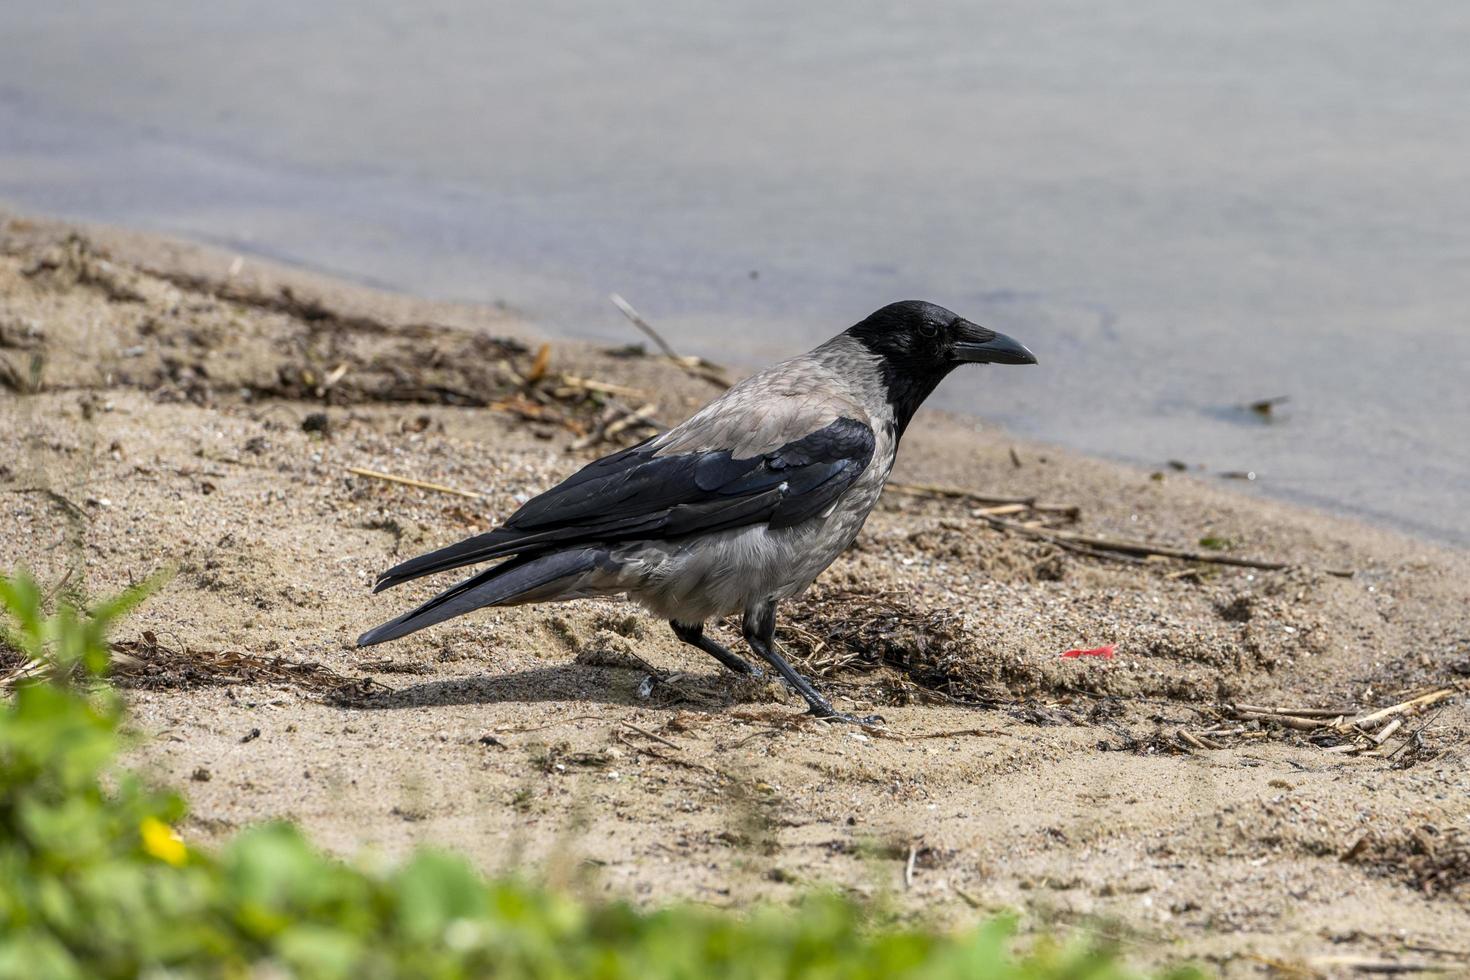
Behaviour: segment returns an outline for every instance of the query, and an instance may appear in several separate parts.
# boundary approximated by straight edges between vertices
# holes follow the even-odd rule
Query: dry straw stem
[[[624,721],[623,726],[636,733],[651,740],[658,742],[676,750],[682,750],[682,747],[672,741],[640,727],[630,722]]]
[[[969,728],[963,729],[921,733],[908,733],[898,732],[886,729],[882,730],[882,737],[894,740],[903,741],[963,737],[1014,737],[1012,733],[997,729],[983,728]]]
[[[630,428],[659,431],[665,427],[651,415],[658,409],[654,403],[646,404],[637,409],[631,409],[618,402],[609,400],[604,409],[586,435],[572,442],[568,448],[574,451],[586,449],[605,441],[609,441]]]
[[[1424,707],[1438,702],[1461,692],[1460,686],[1450,686],[1441,688],[1386,708],[1355,718],[1349,725],[1360,728],[1404,712],[1412,708]]]
[[[608,425],[604,434],[604,438],[611,439],[631,426],[638,425],[660,428],[652,417],[652,413],[657,412],[657,405],[650,402],[625,414],[622,418]]]
[[[0,690],[9,690],[21,681],[38,676],[47,671],[48,667],[47,663],[41,660],[33,659],[27,659],[18,667],[0,679]]]
[[[951,885],[951,890],[972,909],[981,909],[984,907],[980,900],[971,895],[967,892],[956,885]]]
[[[1352,713],[1352,709],[1328,709],[1294,708],[1260,706],[1241,703],[1236,703],[1232,708],[1238,712],[1250,712],[1268,715],[1285,715],[1298,716],[1304,718],[1334,718],[1348,715]]]
[[[1403,718],[1396,718],[1377,733],[1371,737],[1375,745],[1381,745],[1403,725]]]
[[[5,489],[5,493],[30,494],[38,494],[46,497],[73,517],[91,520],[91,515],[82,507],[59,492],[52,488],[43,486],[23,486]]]
[[[1201,740],[1186,730],[1180,730],[1178,734],[1181,740],[1194,748],[1203,749],[1208,748]]]
[[[613,293],[609,298],[622,314],[638,329],[653,341],[665,358],[689,374],[723,390],[731,385],[723,368],[697,357],[680,356],[655,328],[619,294]]]
[[[1307,961],[1314,972],[1307,974],[1315,976],[1319,970],[1330,975],[1337,975],[1344,971],[1351,971],[1364,974],[1393,975],[1402,974],[1434,974],[1447,972],[1447,966],[1429,963],[1380,959],[1350,955],[1316,956]]]
[[[886,485],[887,490],[908,495],[928,498],[965,500],[985,508],[998,508],[990,511],[984,510],[975,512],[975,516],[993,516],[1029,510],[1039,514],[1053,514],[1076,520],[1080,515],[1080,507],[1076,505],[1041,503],[1033,496],[1002,496],[981,493],[958,487],[936,484],[891,482]],[[1018,506],[1021,510],[1010,509]]]
[[[1329,723],[1324,720],[1300,717],[1292,715],[1242,711],[1237,710],[1234,717],[1248,721],[1265,721],[1302,731],[1314,731],[1320,728],[1329,727]]]
[[[1028,504],[1016,503],[985,507],[972,512],[973,516],[995,517],[1016,515],[1024,513],[1031,509]]]
[[[435,492],[459,496],[471,499],[481,499],[482,495],[476,492],[468,491],[433,483],[359,467],[347,467],[347,471],[355,475],[408,486]]]
[[[1269,570],[1282,570],[1295,567],[1292,563],[1251,559],[1140,542],[1089,535],[1060,529],[1038,527],[990,517],[984,517],[996,529],[1061,544],[1092,549],[1096,552],[1108,552],[1137,557],[1152,557]],[[1325,569],[1326,574],[1338,577],[1351,577],[1356,573],[1352,570]]]
[[[563,374],[560,379],[561,385],[572,389],[633,398],[647,398],[647,392],[641,389],[573,375]]]
[[[1179,735],[1182,740],[1192,747],[1203,750],[1219,750],[1225,748],[1225,746],[1206,737],[1202,734],[1197,735],[1186,730],[1180,730]]]
[[[621,731],[616,731],[615,738],[636,753],[646,755],[654,759],[703,773],[718,778],[723,778],[722,774],[707,766],[656,750],[648,746],[638,744],[628,739]],[[639,729],[633,729],[644,735],[667,744],[667,740],[661,739]]]
[[[1470,683],[1456,682],[1386,707],[1353,717],[1354,709],[1273,708],[1240,703],[1230,706],[1229,712],[1234,719],[1272,724],[1310,733],[1332,733],[1356,741],[1325,747],[1325,751],[1337,754],[1372,752],[1382,747],[1403,725],[1403,715],[1437,704],[1470,689]],[[1373,727],[1387,720],[1375,733]]]
[[[551,348],[550,343],[543,343],[539,348],[531,367],[523,379],[523,383],[527,385],[535,384],[545,377],[550,364]]]
[[[495,735],[516,735],[533,733],[546,730],[577,721],[588,720],[601,721],[605,720],[603,715],[591,714],[581,714],[564,718],[542,725],[526,727],[505,727],[494,729],[490,732]]]

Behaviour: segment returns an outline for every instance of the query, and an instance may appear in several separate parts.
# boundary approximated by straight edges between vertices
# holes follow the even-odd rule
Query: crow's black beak
[[[1021,365],[1038,363],[1036,357],[1024,346],[1010,337],[966,321],[958,326],[952,350],[954,361],[973,363],[995,363]]]

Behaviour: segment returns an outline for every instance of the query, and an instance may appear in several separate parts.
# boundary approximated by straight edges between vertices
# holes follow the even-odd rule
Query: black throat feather
[[[932,370],[913,372],[890,362],[888,358],[881,358],[879,362],[880,370],[888,401],[893,410],[896,438],[901,438],[916,411],[956,365],[947,365],[941,370]]]

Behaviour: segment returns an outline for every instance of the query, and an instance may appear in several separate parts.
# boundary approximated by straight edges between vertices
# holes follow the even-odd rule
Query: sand
[[[894,479],[1077,508],[1076,522],[1052,511],[987,514],[979,501],[888,493],[857,543],[784,618],[779,638],[844,708],[885,717],[881,732],[814,723],[777,684],[736,679],[628,603],[604,600],[483,612],[372,650],[355,650],[353,637],[437,589],[438,580],[371,596],[373,575],[396,560],[490,526],[529,496],[641,430],[574,450],[609,417],[565,376],[619,386],[617,400],[667,424],[691,413],[715,389],[665,361],[542,336],[508,311],[426,303],[184,243],[0,215],[0,568],[29,567],[60,596],[101,596],[167,567],[172,580],[118,631],[132,724],[143,736],[128,760],[192,801],[184,833],[204,844],[271,817],[298,820],[325,848],[363,860],[391,860],[419,843],[454,847],[489,871],[529,868],[580,888],[650,903],[681,897],[733,908],[821,886],[850,890],[904,914],[956,926],[1009,908],[1030,928],[1094,927],[1116,937],[1139,964],[1197,958],[1230,975],[1285,968],[1332,974],[1387,961],[1470,970],[1470,715],[1470,559],[1463,553],[1270,501],[1205,475],[1138,470],[1018,441],[977,421],[926,411],[911,426]],[[1365,739],[1241,719],[1238,703],[1364,712],[1453,688],[1364,753]],[[1129,560],[995,526],[996,520],[1290,565],[1275,571],[1166,559]],[[461,496],[353,474],[351,467],[385,472],[471,493]],[[1110,644],[1116,656],[1065,658],[1064,651]]]

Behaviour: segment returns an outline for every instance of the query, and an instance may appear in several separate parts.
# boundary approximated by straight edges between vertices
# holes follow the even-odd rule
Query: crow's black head
[[[888,304],[845,332],[877,356],[889,401],[894,406],[897,427],[901,432],[919,406],[951,370],[963,363],[1036,364],[1035,355],[1011,338],[973,323],[934,303],[910,300]]]

